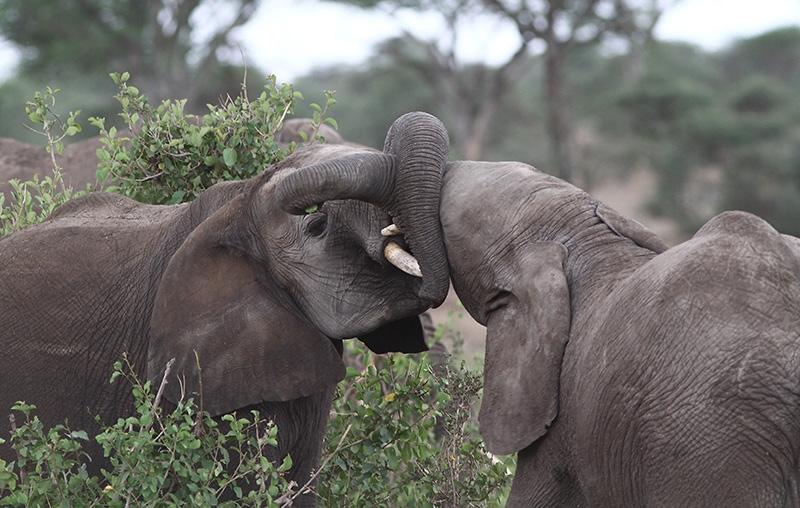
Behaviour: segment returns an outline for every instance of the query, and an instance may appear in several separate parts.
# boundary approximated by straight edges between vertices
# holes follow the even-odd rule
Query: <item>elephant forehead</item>
[[[463,251],[471,255],[458,257],[478,261],[475,257],[486,257],[489,253],[504,249],[518,236],[531,233],[531,229],[536,223],[537,211],[545,208],[560,191],[560,187],[555,179],[521,163],[506,162],[492,163],[464,161],[450,164],[445,175],[441,208],[441,219],[448,250]]]

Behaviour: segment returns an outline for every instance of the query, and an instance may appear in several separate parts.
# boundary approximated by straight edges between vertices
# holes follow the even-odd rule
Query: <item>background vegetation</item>
[[[680,231],[672,239],[682,239],[716,212],[733,208],[756,212],[787,234],[800,234],[795,215],[800,202],[800,156],[797,149],[800,94],[800,27],[790,26],[738,41],[715,52],[688,45],[658,41],[654,30],[663,14],[681,0],[590,0],[509,2],[505,0],[337,0],[342,3],[391,12],[410,9],[439,15],[445,28],[438,41],[426,40],[405,31],[375,47],[372,57],[359,66],[333,66],[296,79],[296,88],[321,103],[320,90],[335,89],[341,102],[337,115],[345,139],[380,147],[387,126],[400,113],[415,109],[429,110],[444,119],[452,136],[455,157],[525,161],[588,189],[628,177],[631,170],[645,170],[656,176],[656,187],[642,190],[648,214],[676,222]],[[68,0],[63,2],[0,0],[0,34],[23,52],[17,74],[0,86],[0,135],[33,141],[36,137],[22,126],[26,116],[20,107],[31,91],[51,84],[66,90],[60,100],[66,109],[82,109],[85,116],[106,116],[110,126],[122,127],[122,120],[115,117],[114,86],[105,76],[109,69],[129,69],[155,105],[163,98],[186,97],[185,111],[204,114],[206,103],[219,104],[219,97],[236,96],[243,74],[243,58],[233,36],[259,6],[260,0],[151,0],[143,3],[130,0]],[[470,35],[462,22],[477,14],[510,20],[519,30],[519,49],[497,66],[459,61],[455,42]],[[202,31],[201,19],[222,11],[234,14]],[[251,70],[246,77],[251,91],[262,88],[264,71]],[[94,129],[84,129],[75,139],[96,134]],[[560,29],[548,20],[560,19]]]

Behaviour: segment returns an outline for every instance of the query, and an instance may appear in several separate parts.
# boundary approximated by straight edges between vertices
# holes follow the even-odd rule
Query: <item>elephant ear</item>
[[[382,354],[391,352],[416,353],[428,351],[423,327],[420,318],[416,316],[412,316],[385,325],[369,333],[362,334],[359,338],[373,353]]]
[[[659,254],[667,250],[669,246],[667,243],[646,227],[634,219],[627,218],[605,204],[599,203],[596,208],[595,215],[604,223],[617,235],[628,238],[641,247],[645,248]]]
[[[569,292],[563,266],[567,251],[563,245],[553,242],[532,243],[514,254],[514,260],[503,264],[503,272],[495,274],[496,286],[510,289],[498,299],[498,307],[489,313],[487,321],[486,355],[484,365],[484,390],[479,416],[480,431],[490,451],[497,454],[511,454],[523,449],[545,434],[558,413],[559,381],[564,350],[569,334],[571,319]]]
[[[159,285],[151,319],[148,358],[148,379],[157,387],[169,359],[175,359],[163,396],[176,403],[182,395],[180,383],[185,383],[186,395],[197,394],[204,410],[216,415],[265,401],[284,401],[317,393],[335,384],[344,377],[344,365],[332,342],[282,303],[277,289],[261,276],[249,256],[236,246],[244,228],[246,192],[229,202],[200,224],[187,238],[170,260]]]

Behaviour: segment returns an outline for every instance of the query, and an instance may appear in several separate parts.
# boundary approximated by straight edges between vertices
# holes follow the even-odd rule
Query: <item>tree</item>
[[[759,74],[768,76],[778,79],[794,86],[800,86],[800,27],[787,27],[773,30],[751,38],[740,40],[724,51],[720,59],[723,70],[728,77],[733,80],[738,80],[754,74]]]
[[[0,0],[0,30],[6,38],[22,50],[24,72],[30,75],[46,75],[51,78],[56,75],[107,72],[111,70],[128,70],[159,99],[174,96],[193,98],[205,80],[196,78],[220,66],[220,51],[231,47],[230,34],[238,27],[245,23],[258,5],[259,0],[61,0],[57,2],[46,0]],[[195,13],[212,8],[221,15],[211,18],[223,20],[210,30],[208,35],[198,42]],[[227,20],[223,13],[231,13]]]
[[[796,219],[800,209],[800,97],[795,67],[788,65],[792,55],[800,55],[800,31],[781,29],[737,42],[717,54],[709,54],[691,46],[660,43],[653,44],[645,54],[642,78],[621,90],[618,102],[628,121],[630,134],[637,140],[636,150],[658,173],[659,186],[652,211],[677,221],[685,233],[692,233],[712,216],[724,210],[738,209],[756,213],[782,232],[795,235],[800,233]]]
[[[530,65],[529,50],[534,41],[539,41],[544,49],[543,100],[545,105],[547,129],[555,171],[564,179],[572,179],[572,129],[569,111],[565,60],[568,52],[579,46],[595,44],[613,37],[621,38],[634,56],[652,39],[652,32],[665,8],[675,0],[336,0],[367,8],[382,8],[392,10],[407,8],[435,12],[441,15],[445,24],[444,35],[438,40],[424,41],[405,30],[402,37],[385,42],[381,51],[391,56],[397,64],[413,69],[435,90],[440,103],[447,107],[446,119],[465,158],[478,159],[484,153],[491,126],[508,97],[511,81]],[[458,60],[455,51],[462,19],[472,14],[487,11],[497,13],[511,22],[518,30],[520,37],[518,48],[498,67],[490,67],[482,64],[466,65]],[[626,73],[634,80],[638,75],[640,66],[635,58]]]
[[[567,87],[564,65],[565,57],[568,51],[577,46],[600,42],[610,37],[624,37],[629,44],[642,44],[652,37],[652,32],[661,14],[671,1],[664,0],[481,0],[483,5],[511,21],[515,25],[524,44],[536,40],[541,42],[544,48],[543,57],[545,62],[544,83],[544,100],[547,110],[547,122],[553,160],[558,176],[571,181],[573,174],[571,143],[572,131],[568,108]]]
[[[440,40],[423,40],[407,30],[403,31],[402,36],[385,41],[378,50],[379,54],[398,65],[411,69],[433,90],[442,109],[441,113],[452,132],[457,150],[468,159],[480,159],[484,152],[489,135],[490,128],[508,92],[513,78],[520,70],[527,53],[528,41],[522,41],[514,53],[503,63],[496,67],[480,64],[465,64],[456,56],[456,46],[461,33],[461,21],[475,11],[479,6],[474,0],[333,0],[366,8],[380,8],[392,11],[403,7],[435,12],[441,15],[445,25],[445,36]]]

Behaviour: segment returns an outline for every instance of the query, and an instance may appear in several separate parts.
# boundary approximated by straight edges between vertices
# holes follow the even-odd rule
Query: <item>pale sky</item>
[[[441,31],[441,21],[436,15],[402,11],[393,17],[387,13],[364,10],[344,5],[313,0],[265,0],[252,19],[235,34],[249,61],[265,71],[277,74],[280,81],[290,81],[318,66],[360,63],[368,57],[377,42],[406,30],[426,39],[436,38]],[[717,49],[738,38],[757,34],[777,26],[800,25],[800,0],[681,0],[677,5],[665,13],[656,30],[658,37],[665,40],[687,41],[709,49]],[[457,55],[468,61],[501,62],[517,48],[518,40],[515,30],[510,24],[492,16],[480,16],[467,22],[461,32],[465,34],[457,43]],[[14,48],[0,40],[0,81],[12,73],[18,57]],[[203,19],[223,19],[225,15],[212,7],[207,13],[200,13]]]

